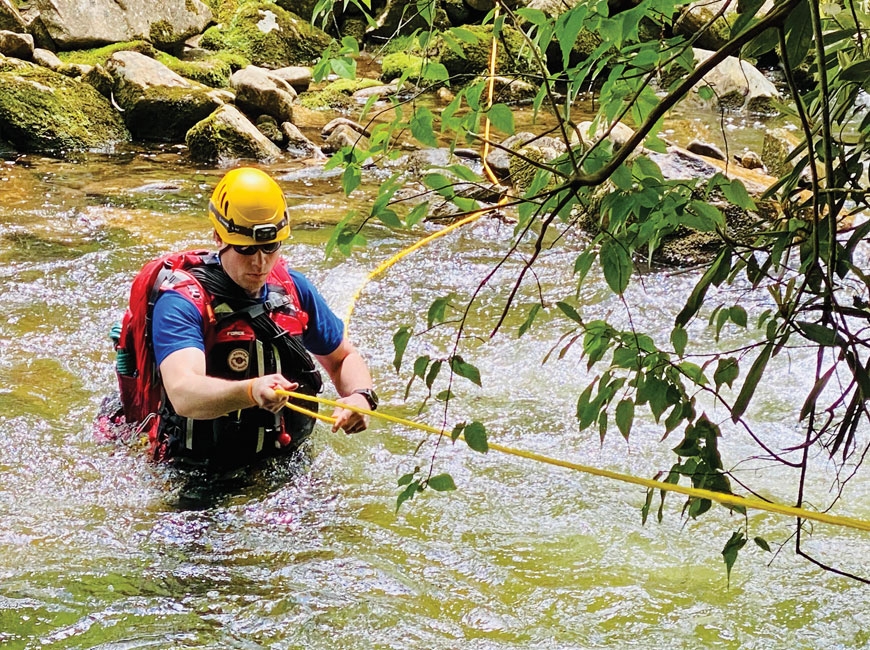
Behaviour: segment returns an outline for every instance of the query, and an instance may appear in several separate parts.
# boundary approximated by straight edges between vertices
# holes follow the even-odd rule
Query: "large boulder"
[[[324,32],[292,13],[271,2],[257,1],[242,5],[227,24],[210,27],[203,35],[200,44],[204,48],[237,52],[255,65],[268,68],[278,68],[290,65],[305,64],[319,59],[332,39]]]
[[[206,117],[224,103],[216,91],[198,83],[185,79],[159,62],[145,55],[130,51],[121,51],[112,55],[106,66],[114,81],[114,99],[122,111],[126,124],[137,139],[170,142],[181,141],[192,126]]]
[[[236,93],[235,104],[243,110],[250,113],[258,114],[265,113],[275,118],[279,122],[292,122],[293,116],[293,104],[297,94],[293,87],[287,82],[267,69],[254,66],[249,66],[234,73],[230,79],[230,85]]]
[[[0,30],[7,30],[22,33],[26,31],[26,22],[19,12],[15,3],[10,0],[0,0]]]
[[[30,34],[20,33],[4,30],[0,30],[0,54],[18,59],[31,60],[34,50],[34,42],[33,38]]]
[[[125,0],[121,2],[113,0],[34,0],[34,5],[38,8],[41,21],[58,48],[66,50],[90,48],[109,43],[146,39],[161,48],[170,48],[180,44],[190,37],[202,32],[212,20],[211,10],[200,0]]]
[[[8,141],[21,151],[51,152],[77,150],[107,150],[117,143],[130,141],[130,134],[120,116],[107,99],[98,93],[92,86],[31,63],[0,57],[0,140]]]
[[[771,115],[778,112],[776,105],[781,96],[775,85],[770,81],[753,65],[730,55],[721,62],[702,79],[695,87],[696,92],[689,95],[685,101],[709,107],[709,101],[701,99],[697,94],[697,90],[703,87],[710,87],[714,92],[716,105],[711,108]],[[694,48],[695,61],[699,64],[714,54],[712,51]]]
[[[272,161],[281,155],[281,150],[264,135],[245,116],[240,110],[231,104],[227,104],[218,109],[208,117],[192,127],[186,135],[186,141],[191,159],[195,161],[223,165],[228,165],[243,159],[257,160],[264,162]]]

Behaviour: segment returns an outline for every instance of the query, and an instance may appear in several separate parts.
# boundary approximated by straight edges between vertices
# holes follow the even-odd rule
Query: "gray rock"
[[[498,148],[492,148],[487,156],[486,161],[488,165],[498,177],[504,178],[509,174],[509,170],[511,155],[508,151],[516,151],[528,142],[536,138],[535,134],[528,132],[518,132],[502,141]]]
[[[191,158],[196,161],[228,165],[243,159],[257,160],[263,162],[270,162],[281,156],[281,150],[258,130],[239,109],[232,105],[224,105],[213,112],[210,116],[193,126],[188,132],[185,139]]]
[[[287,153],[296,158],[301,158],[324,159],[326,157],[322,150],[310,140],[292,123],[284,122],[280,127],[285,139]]]
[[[353,128],[347,124],[339,124],[335,129],[330,132],[322,148],[323,153],[335,153],[345,147],[356,147],[367,150],[369,147],[368,139]]]
[[[366,130],[363,126],[354,121],[344,117],[338,117],[327,123],[321,130],[321,135],[325,140],[335,131],[340,127],[346,126],[360,134],[369,137],[371,136],[370,132]]]
[[[190,128],[210,114],[222,103],[207,86],[185,79],[150,57],[131,51],[114,53],[107,63],[107,69],[114,81],[114,99],[123,114],[126,123],[137,139],[174,142],[182,139]]]
[[[249,66],[234,73],[230,79],[230,84],[236,93],[236,103],[242,110],[253,113],[266,113],[274,117],[277,122],[293,121],[293,104],[296,97],[296,92],[288,82],[279,77],[272,74],[270,70],[255,66]]]
[[[727,159],[727,158],[722,150],[714,144],[697,140],[692,140],[686,147],[687,150],[693,153],[703,156],[723,161]]]
[[[25,20],[19,12],[15,4],[10,0],[0,0],[0,30],[7,30],[24,34],[27,30]]]
[[[143,39],[162,47],[179,45],[192,35],[202,32],[212,20],[211,10],[201,0],[126,0],[119,2],[112,0],[34,0],[34,4],[39,10],[41,20],[53,41],[63,49],[78,49],[98,46],[103,44]]]
[[[277,76],[291,85],[298,94],[309,89],[312,79],[312,72],[311,68],[303,66],[285,66],[271,71],[273,75]]]
[[[32,57],[34,49],[34,44],[33,37],[29,34],[25,34],[4,30],[0,30],[0,54],[10,57],[29,61]]]
[[[32,56],[32,60],[39,65],[56,71],[64,65],[60,58],[52,51],[42,48],[35,48]]]

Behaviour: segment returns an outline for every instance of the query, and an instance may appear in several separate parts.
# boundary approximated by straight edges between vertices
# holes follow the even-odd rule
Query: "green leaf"
[[[720,187],[723,194],[728,201],[745,210],[756,210],[756,204],[748,193],[743,183],[738,178],[726,183],[722,183]]]
[[[427,216],[429,208],[429,201],[416,205],[406,216],[405,219],[405,225],[408,227],[412,227],[418,223]]]
[[[427,482],[427,487],[440,492],[456,490],[456,486],[450,474],[443,473],[431,477]]]
[[[342,176],[342,188],[346,196],[348,196],[361,184],[361,173],[359,168],[355,164],[346,166]]]
[[[513,113],[509,107],[501,103],[493,105],[487,112],[486,115],[494,128],[508,135],[513,135],[515,130]]]
[[[797,5],[787,16],[785,20],[785,35],[786,55],[791,67],[796,68],[801,65],[808,53],[813,41],[813,23],[808,0],[804,0]]]
[[[583,321],[581,317],[574,307],[567,303],[560,301],[555,304],[562,312],[572,320],[582,325]]]
[[[426,22],[429,27],[431,27],[433,23],[433,17],[435,0],[417,0],[416,5],[419,16]]]
[[[526,320],[522,323],[518,331],[518,338],[522,336],[531,326],[541,308],[541,303],[535,303],[530,309],[527,316]]]
[[[727,384],[729,388],[732,387],[733,382],[739,375],[739,366],[736,358],[719,358],[717,367],[714,373],[714,379],[717,389],[723,384]]]
[[[427,375],[426,374],[425,382],[428,389],[431,390],[433,384],[435,380],[440,372],[443,362],[440,360],[435,360],[432,364]]]
[[[476,33],[467,29],[460,27],[455,27],[447,31],[458,39],[469,45],[473,45],[479,43],[479,38]]]
[[[748,319],[746,310],[742,306],[736,305],[729,308],[729,317],[732,322],[739,326],[744,328],[747,327]]]
[[[449,296],[435,299],[431,304],[427,313],[427,323],[430,328],[437,322],[443,322],[445,319],[446,310],[449,305]]]
[[[405,486],[410,484],[413,480],[417,472],[419,472],[419,467],[417,467],[414,472],[407,473],[400,477],[397,481],[398,486]]]
[[[423,490],[419,480],[415,480],[408,484],[405,488],[397,497],[396,508],[396,512],[398,512],[402,504],[413,497],[417,493]]]
[[[807,339],[820,345],[829,347],[840,346],[842,347],[846,345],[845,341],[836,330],[819,324],[803,321],[797,321],[797,325],[800,332]]]
[[[677,355],[681,356],[684,354],[686,346],[688,342],[688,333],[682,326],[675,326],[671,333],[671,342]]]
[[[411,337],[411,333],[409,329],[403,326],[397,330],[393,337],[393,343],[395,352],[393,364],[397,372],[400,370],[404,354],[408,343]]]
[[[569,64],[570,55],[587,15],[588,9],[585,4],[579,4],[568,11],[559,16],[555,26],[555,39],[560,45],[562,55],[563,67],[567,68]]]
[[[429,108],[423,107],[419,107],[410,121],[410,127],[412,135],[422,144],[433,147],[437,147],[438,143],[433,126],[434,120],[434,116]]]
[[[769,28],[754,38],[741,49],[740,58],[747,59],[757,59],[761,56],[774,50],[779,42],[777,31],[773,28]]]
[[[599,257],[605,278],[609,287],[618,295],[622,295],[628,285],[632,270],[632,264],[631,259],[627,251],[621,243],[610,238],[602,244]]]
[[[755,536],[753,540],[756,545],[761,548],[767,552],[771,552],[770,546],[766,540],[759,536]]]
[[[742,531],[735,531],[732,535],[723,549],[722,553],[726,567],[727,575],[729,583],[731,570],[737,558],[739,552],[745,545],[747,540]]]
[[[428,367],[431,360],[429,355],[421,355],[416,359],[414,363],[414,367],[413,371],[414,375],[422,379]]]
[[[356,61],[350,58],[345,57],[330,59],[330,66],[334,73],[340,77],[346,79],[354,79],[356,76]]]
[[[473,365],[464,361],[464,359],[459,355],[453,355],[450,360],[450,365],[451,369],[454,373],[471,381],[476,385],[481,386],[481,380],[479,370]]]
[[[720,253],[698,282],[687,300],[685,305],[674,321],[677,326],[685,326],[697,312],[703,303],[707,290],[711,284],[718,286],[731,270],[731,249],[726,247]]]
[[[450,74],[446,67],[441,63],[430,61],[426,61],[421,68],[421,75],[423,79],[430,81],[446,81],[450,79]]]
[[[467,445],[473,450],[482,453],[487,453],[489,449],[486,430],[483,424],[477,421],[473,421],[465,427],[463,434],[464,439]]]
[[[615,417],[617,426],[620,432],[626,440],[628,440],[633,422],[635,411],[635,405],[633,401],[629,399],[622,399],[617,405],[615,411]]]
[[[739,394],[731,410],[731,418],[733,422],[737,422],[739,418],[743,415],[760,381],[771,355],[774,346],[773,342],[769,342],[762,350],[758,357],[752,365]]]

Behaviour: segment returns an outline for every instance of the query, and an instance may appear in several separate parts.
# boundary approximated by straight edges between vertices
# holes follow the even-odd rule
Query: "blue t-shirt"
[[[152,322],[152,341],[158,367],[168,355],[181,349],[195,348],[205,352],[202,317],[198,309],[192,302],[176,291],[163,291],[154,304]],[[344,324],[333,312],[311,282],[299,272],[287,269],[296,287],[301,309],[309,315],[308,326],[302,336],[302,342],[308,351],[316,355],[327,355],[337,349],[343,338]],[[260,301],[265,301],[266,291],[264,286]]]

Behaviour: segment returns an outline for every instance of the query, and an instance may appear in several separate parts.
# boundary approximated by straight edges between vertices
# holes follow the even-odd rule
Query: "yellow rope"
[[[514,448],[496,443],[488,442],[489,449],[551,465],[649,488],[678,493],[691,497],[710,500],[726,505],[770,512],[786,516],[857,529],[870,532],[870,521],[818,512],[768,501],[675,484],[652,479],[648,479],[550,457],[537,453]],[[378,411],[376,412],[327,399],[279,389],[278,394],[319,403],[333,407],[342,408],[400,425],[438,435],[451,435],[441,429]],[[334,423],[334,418],[306,411],[311,415],[327,422]],[[306,412],[296,405],[288,403],[288,407]]]
[[[728,506],[767,511],[781,515],[862,530],[870,532],[870,522],[847,517],[839,516],[742,496],[717,492],[644,478],[558,459],[536,453],[489,442],[489,449],[551,465],[662,491],[679,493],[690,497],[710,500]],[[484,214],[498,208],[503,203],[503,199],[495,206],[479,210],[441,230],[422,239],[391,257],[371,271],[353,295],[344,321],[346,334],[355,305],[367,284],[406,256],[435,240],[477,219]],[[438,435],[449,435],[444,430],[381,412],[375,412],[331,400],[278,389],[277,393],[290,397],[346,409],[386,421]],[[490,56],[488,87],[488,107],[492,106],[497,55],[496,39],[494,34]],[[490,121],[487,116],[484,129],[483,166],[489,180],[494,183],[498,182],[486,160],[489,152]],[[314,412],[289,402],[287,407],[330,424],[335,424],[335,418]],[[494,17],[498,16],[500,3],[496,0]]]

